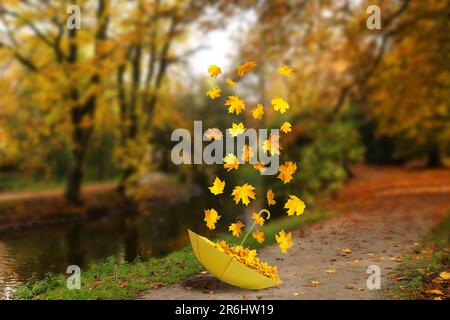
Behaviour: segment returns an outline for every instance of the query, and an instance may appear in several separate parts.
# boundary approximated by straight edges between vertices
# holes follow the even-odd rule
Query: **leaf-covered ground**
[[[285,281],[279,286],[259,291],[243,290],[220,283],[206,272],[199,273],[180,283],[147,291],[141,295],[141,299],[378,299],[401,298],[393,290],[392,276],[396,274],[395,268],[404,261],[404,256],[417,246],[432,227],[443,220],[445,212],[450,209],[450,170],[411,170],[395,168],[368,168],[362,167],[355,170],[356,178],[350,181],[339,194],[337,198],[324,201],[326,208],[341,211],[340,215],[316,224],[300,228],[294,232],[294,247],[286,254],[281,254],[277,245],[271,245],[260,250],[260,257],[270,263],[278,266],[280,278]],[[380,266],[381,273],[381,290],[369,290],[366,285],[367,277],[367,268],[372,265]],[[444,233],[449,234],[448,225],[444,225]],[[435,297],[440,295],[430,293],[429,297]]]

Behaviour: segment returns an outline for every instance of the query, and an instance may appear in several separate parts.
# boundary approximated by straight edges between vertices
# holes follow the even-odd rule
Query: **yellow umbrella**
[[[257,290],[267,288],[281,283],[281,281],[276,281],[261,274],[238,261],[233,257],[230,256],[214,247],[210,240],[193,232],[188,230],[192,248],[197,258],[208,271],[222,281],[241,288]]]

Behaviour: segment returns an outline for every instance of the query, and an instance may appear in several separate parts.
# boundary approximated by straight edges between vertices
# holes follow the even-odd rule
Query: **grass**
[[[450,280],[445,280],[439,275],[443,272],[450,272],[450,211],[443,221],[432,229],[424,240],[419,244],[409,253],[403,257],[403,262],[397,267],[392,275],[393,283],[393,297],[399,299],[434,299],[438,300],[450,298],[450,294],[449,290],[450,284]]]
[[[189,246],[161,258],[154,258],[144,261],[138,260],[132,263],[121,262],[118,257],[112,257],[104,261],[94,263],[81,273],[81,290],[70,290],[66,288],[66,276],[49,274],[42,280],[35,280],[18,287],[15,294],[15,299],[135,299],[142,292],[153,287],[172,284],[178,282],[203,269]],[[299,217],[286,217],[278,219],[260,228],[266,235],[266,240],[263,245],[259,244],[252,238],[247,240],[245,245],[256,248],[273,243],[275,235],[281,229],[293,229],[322,219],[333,215],[329,212],[317,210]],[[226,236],[224,239],[228,241],[232,239]]]

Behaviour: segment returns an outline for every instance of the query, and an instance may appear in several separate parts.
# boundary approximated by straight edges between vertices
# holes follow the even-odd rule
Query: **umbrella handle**
[[[242,246],[250,233],[252,230],[256,223],[256,221],[254,221],[252,225],[246,234],[240,245]],[[267,213],[267,218],[264,220],[268,220],[270,217],[270,211],[266,209],[262,209],[258,212],[258,216],[260,216],[262,212],[263,213]]]
[[[261,209],[258,214],[260,217],[261,213],[267,213],[267,218],[264,220],[269,220],[270,218],[270,211],[266,209]]]

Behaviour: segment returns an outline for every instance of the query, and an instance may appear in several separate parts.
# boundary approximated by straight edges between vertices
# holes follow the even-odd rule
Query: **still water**
[[[164,255],[187,245],[189,241],[187,233],[187,227],[207,235],[213,235],[206,230],[203,220],[203,210],[209,208],[223,208],[219,211],[222,216],[221,225],[225,226],[237,217],[236,206],[230,206],[226,208],[218,204],[217,200],[204,195],[178,204],[160,206],[145,213],[136,214],[131,216],[119,216],[36,229],[22,232],[0,235],[0,299],[6,299],[10,298],[16,286],[34,276],[41,278],[48,272],[64,274],[68,265],[78,265],[82,269],[94,261],[100,260],[117,254],[127,261],[133,261],[138,257],[145,258]],[[246,221],[250,207],[245,212],[241,212],[240,218]]]

